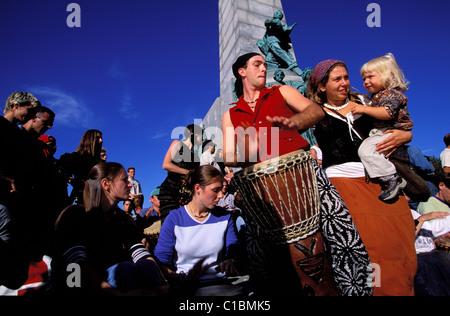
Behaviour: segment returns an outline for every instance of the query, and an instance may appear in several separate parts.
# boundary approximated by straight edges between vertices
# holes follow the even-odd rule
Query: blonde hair
[[[34,108],[42,106],[41,105],[40,101],[30,93],[21,91],[16,91],[11,94],[8,98],[6,102],[5,107],[3,112],[5,114],[13,108],[15,104],[19,105],[20,106],[25,106],[30,105]]]
[[[373,59],[363,65],[360,71],[362,77],[366,73],[374,71],[380,74],[383,87],[386,89],[390,89],[397,88],[404,92],[405,92],[409,89],[407,87],[409,83],[406,79],[402,71],[399,67],[393,54],[388,52],[386,55]]]

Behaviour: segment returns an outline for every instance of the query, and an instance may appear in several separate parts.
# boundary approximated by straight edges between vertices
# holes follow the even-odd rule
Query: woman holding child
[[[417,262],[414,246],[414,223],[407,203],[403,196],[389,203],[379,200],[380,186],[371,182],[366,181],[365,170],[358,155],[358,147],[368,135],[372,127],[371,117],[351,112],[359,104],[366,105],[369,100],[360,95],[350,92],[350,84],[348,71],[345,63],[337,60],[326,60],[321,62],[315,67],[308,84],[309,97],[315,102],[322,106],[326,117],[316,125],[315,134],[323,154],[323,166],[329,178],[345,202],[351,214],[370,256],[375,277],[374,288],[374,295],[412,295],[414,278]],[[377,151],[382,152],[389,151],[412,139],[411,132],[399,130],[389,130],[393,134],[377,145]]]

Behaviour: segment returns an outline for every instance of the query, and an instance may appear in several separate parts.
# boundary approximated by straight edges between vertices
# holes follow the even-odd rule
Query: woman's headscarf
[[[313,85],[316,86],[322,81],[329,69],[333,66],[338,63],[345,63],[339,60],[329,59],[321,62],[317,64],[312,73],[309,80],[311,80]]]

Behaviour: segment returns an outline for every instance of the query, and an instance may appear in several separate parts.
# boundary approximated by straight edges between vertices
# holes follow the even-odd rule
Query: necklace
[[[202,215],[198,215],[194,214],[189,204],[187,205],[186,205],[188,209],[188,210],[194,217],[199,218],[204,218],[208,216],[209,215],[209,211]]]
[[[259,97],[253,101],[245,101],[249,104],[252,104],[257,102],[259,99]]]
[[[336,106],[330,105],[326,103],[323,104],[323,106],[327,108],[332,110],[336,110],[338,111],[343,109],[348,106],[350,102],[349,99],[346,99],[347,102],[341,106]]]

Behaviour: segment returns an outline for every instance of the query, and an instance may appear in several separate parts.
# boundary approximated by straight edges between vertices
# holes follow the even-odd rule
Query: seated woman
[[[235,226],[230,213],[217,206],[219,199],[223,197],[222,188],[224,178],[220,171],[214,167],[206,165],[195,168],[188,176],[186,181],[187,189],[192,193],[192,198],[188,204],[171,211],[162,225],[158,242],[155,249],[155,257],[166,267],[165,272],[169,282],[179,283],[187,280],[205,282],[218,280],[228,275],[237,275],[232,259],[237,255],[238,241],[235,230]]]
[[[84,206],[73,205],[66,208],[59,217],[56,223],[57,254],[52,263],[56,276],[56,283],[62,291],[56,293],[67,293],[66,290],[77,290],[84,294],[120,295],[127,294],[154,294],[162,293],[167,290],[162,273],[141,241],[142,237],[132,220],[125,212],[118,207],[117,203],[128,199],[131,186],[126,172],[122,165],[112,162],[106,162],[95,165],[90,172],[84,190]],[[77,271],[68,267],[79,267],[80,276],[68,274]],[[71,282],[66,281],[73,278]]]

